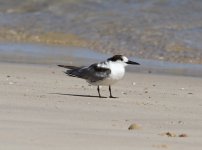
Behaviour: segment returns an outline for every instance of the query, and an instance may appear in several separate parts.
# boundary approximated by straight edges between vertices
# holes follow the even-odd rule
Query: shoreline
[[[23,63],[38,64],[55,65],[59,64],[74,65],[78,66],[83,65],[89,65],[93,63],[102,61],[112,56],[113,55],[102,54],[88,49],[75,47],[70,47],[50,45],[43,44],[25,43],[1,43],[0,48],[0,62]],[[199,64],[178,64],[170,62],[150,60],[141,59],[132,57],[128,57],[131,59],[140,63],[142,65],[138,67],[129,66],[127,70],[131,72],[147,73],[158,74],[181,75],[185,76],[189,76],[202,77],[202,66]]]

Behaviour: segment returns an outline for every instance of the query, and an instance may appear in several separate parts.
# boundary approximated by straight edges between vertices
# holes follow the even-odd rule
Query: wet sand
[[[0,79],[0,134],[0,141],[1,149],[7,150],[14,149],[18,150],[29,149],[44,149],[48,150],[55,149],[108,149],[112,150],[123,149],[168,149],[177,150],[181,149],[186,150],[191,149],[200,150],[202,146],[201,140],[202,136],[201,129],[202,131],[202,89],[202,78],[175,76],[157,75],[134,73],[128,73],[124,79],[112,87],[114,96],[120,97],[115,99],[105,98],[101,99],[97,97],[96,87],[89,86],[85,81],[68,77],[63,74],[63,68],[59,68],[54,65],[33,65],[10,63],[0,63],[0,68],[1,72]],[[100,90],[103,96],[109,96],[108,88],[104,87]],[[132,131],[128,129],[131,124],[134,124]]]
[[[88,49],[80,47],[75,47],[44,44],[28,43],[20,43],[8,42],[2,43],[1,41],[0,46],[0,62],[22,63],[29,64],[42,64],[40,65],[48,64],[57,65],[55,64],[78,65],[89,65],[93,63],[102,61],[112,56],[113,55],[99,53],[95,51]],[[142,66],[136,67],[128,66],[128,70],[132,72],[147,73],[157,74],[178,75],[189,76],[202,77],[202,66],[199,64],[180,64],[171,62],[161,61],[142,59],[135,57],[129,57],[131,60],[139,62]],[[122,54],[121,52],[116,54]]]

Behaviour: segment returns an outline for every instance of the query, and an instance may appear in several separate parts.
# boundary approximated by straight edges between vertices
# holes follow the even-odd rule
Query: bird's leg
[[[113,96],[112,95],[111,88],[110,84],[109,86],[110,98],[117,98]]]
[[[98,93],[100,98],[101,98],[100,89],[98,84],[97,89]]]

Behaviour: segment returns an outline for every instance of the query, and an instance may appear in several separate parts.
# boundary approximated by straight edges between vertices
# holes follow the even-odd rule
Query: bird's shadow
[[[107,98],[109,97],[100,96],[102,97],[91,95],[87,95],[77,94],[63,93],[48,93],[51,94],[59,95],[63,95],[66,96],[64,95],[69,96],[82,97],[96,98]]]

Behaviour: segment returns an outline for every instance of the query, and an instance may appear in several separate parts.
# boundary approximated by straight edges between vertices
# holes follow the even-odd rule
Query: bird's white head
[[[115,55],[112,57],[107,59],[107,61],[109,61],[119,63],[123,65],[123,66],[127,66],[128,64],[137,65],[141,65],[139,63],[131,61],[125,56],[121,55]]]

